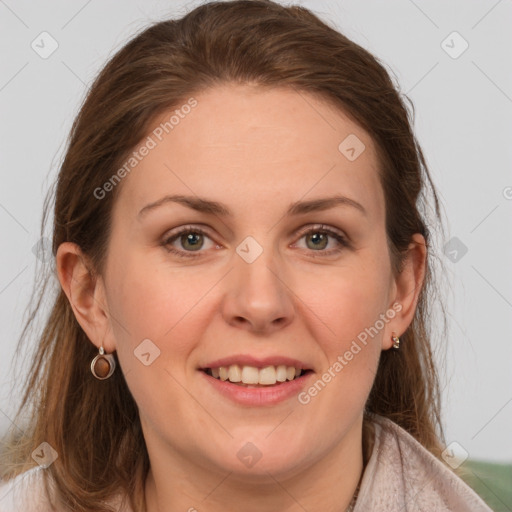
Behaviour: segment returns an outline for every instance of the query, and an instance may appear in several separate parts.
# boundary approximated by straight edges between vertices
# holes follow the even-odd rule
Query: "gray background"
[[[441,196],[448,225],[449,250],[440,254],[449,271],[448,336],[437,341],[446,349],[446,364],[441,373],[443,379],[444,419],[448,442],[457,441],[473,458],[512,461],[512,389],[512,235],[512,143],[512,80],[510,62],[512,43],[512,1],[381,0],[305,1],[293,2],[309,8],[377,56],[396,75],[402,91],[411,98],[416,108],[415,129]],[[2,58],[0,69],[0,184],[1,263],[0,268],[0,429],[8,428],[19,395],[10,391],[13,383],[12,360],[37,267],[33,248],[40,238],[40,221],[44,195],[55,178],[69,128],[88,85],[109,56],[143,26],[168,16],[180,16],[202,1],[46,1],[0,0],[0,39]],[[30,47],[44,30],[59,43],[56,51],[45,60]],[[466,40],[470,47],[458,56]],[[463,39],[448,35],[457,30]]]

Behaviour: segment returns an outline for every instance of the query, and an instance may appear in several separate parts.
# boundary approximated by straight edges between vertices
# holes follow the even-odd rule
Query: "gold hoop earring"
[[[111,354],[106,354],[102,346],[99,349],[99,354],[95,356],[91,363],[91,371],[95,378],[99,380],[104,380],[109,378],[114,373],[116,366],[115,357]]]
[[[398,336],[394,335],[396,334],[394,332],[391,337],[393,341],[392,349],[399,349],[400,344],[400,340]]]

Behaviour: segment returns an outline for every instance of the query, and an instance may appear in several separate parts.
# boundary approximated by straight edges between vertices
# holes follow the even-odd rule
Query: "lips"
[[[206,385],[211,387],[212,390],[239,405],[251,407],[270,406],[274,406],[287,400],[294,399],[311,381],[314,377],[314,372],[311,370],[301,371],[300,376],[295,376],[293,379],[266,385],[256,384],[245,384],[241,382],[233,383],[228,380],[223,380],[213,377],[208,369],[198,369],[198,372]],[[257,368],[253,367],[257,371],[263,371]]]

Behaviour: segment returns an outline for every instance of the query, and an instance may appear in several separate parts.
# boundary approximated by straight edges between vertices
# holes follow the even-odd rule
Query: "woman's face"
[[[332,454],[341,454],[360,433],[363,408],[375,377],[380,351],[391,347],[391,331],[402,334],[408,320],[396,311],[397,287],[391,272],[385,229],[385,205],[374,144],[367,133],[345,115],[308,94],[290,89],[266,90],[250,86],[225,85],[195,96],[197,106],[180,110],[179,121],[166,130],[158,129],[174,112],[165,113],[140,145],[152,146],[124,179],[113,212],[111,237],[102,285],[111,330],[103,344],[107,351],[117,350],[121,368],[138,407],[151,462],[164,456],[199,467],[229,471],[239,475],[291,475]],[[308,370],[295,382],[249,387],[216,379],[204,371],[238,364],[245,379],[283,379],[283,365]],[[236,380],[238,372],[235,366],[227,372]],[[336,196],[347,199],[327,202]]]

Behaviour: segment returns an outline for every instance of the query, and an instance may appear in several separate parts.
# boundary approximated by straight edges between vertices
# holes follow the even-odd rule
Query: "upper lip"
[[[202,366],[201,369],[212,368],[218,368],[222,366],[226,367],[232,365],[237,364],[241,366],[250,366],[259,368],[263,368],[267,366],[277,366],[281,365],[290,366],[304,370],[310,369],[310,366],[300,360],[288,357],[278,355],[263,357],[256,357],[246,354],[240,354],[236,355],[233,355],[212,361]]]

